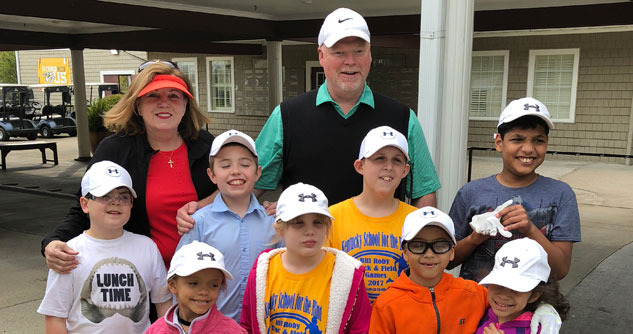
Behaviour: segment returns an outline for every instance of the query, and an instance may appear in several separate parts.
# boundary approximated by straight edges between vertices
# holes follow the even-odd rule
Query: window
[[[469,119],[474,120],[497,120],[501,112],[505,106],[507,89],[508,68],[509,58],[509,51],[504,50],[502,51],[474,51],[472,57],[470,93]]]
[[[100,76],[101,82],[108,83],[115,83],[119,84],[120,93],[125,93],[130,85],[135,72],[132,70],[114,70],[110,71],[100,71]],[[97,97],[95,96],[91,96],[90,99]]]
[[[529,58],[527,96],[533,97],[545,104],[550,113],[552,120],[560,122],[574,122],[577,84],[578,76],[579,49],[557,49],[555,50],[530,50]]]
[[[192,94],[196,99],[196,101],[199,101],[198,84],[197,62],[197,58],[173,58],[172,61],[177,64],[182,73],[187,76],[192,86]]]
[[[234,74],[233,57],[207,57],[207,65],[208,95],[209,110],[215,112],[234,112]]]
[[[316,89],[325,82],[325,76],[323,68],[321,66],[319,61],[306,61],[306,92]]]

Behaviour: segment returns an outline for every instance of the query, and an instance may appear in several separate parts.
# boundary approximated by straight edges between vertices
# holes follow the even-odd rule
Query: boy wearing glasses
[[[360,194],[330,207],[330,212],[334,218],[328,246],[342,250],[362,262],[365,267],[365,284],[370,301],[374,302],[379,295],[392,283],[407,266],[402,256],[399,239],[405,216],[417,208],[401,201],[394,197],[397,189],[410,170],[407,138],[403,134],[388,126],[380,126],[369,131],[361,143],[359,157],[354,163],[354,168],[363,178],[363,188]]]
[[[379,296],[373,307],[370,323],[369,333],[474,333],[488,305],[486,288],[473,281],[456,278],[443,271],[454,256],[454,247],[455,242],[453,222],[448,215],[433,207],[424,207],[407,215],[402,230],[402,248],[404,257],[409,266],[387,290]]]
[[[125,231],[122,227],[129,221],[133,200],[136,196],[129,173],[122,166],[110,161],[101,161],[92,165],[82,178],[80,203],[82,210],[90,217],[90,228],[71,240],[67,244],[78,252],[79,266],[68,274],[59,274],[49,269],[45,296],[37,312],[46,316],[46,333],[143,333],[150,325],[149,314],[150,300],[155,303],[158,316],[162,316],[171,304],[171,296],[166,285],[166,270],[157,247],[150,238]]]
[[[487,289],[473,281],[454,277],[450,274],[444,272],[449,262],[454,259],[455,231],[453,221],[447,214],[434,207],[423,207],[406,216],[402,230],[402,246],[404,257],[409,266],[387,290],[379,296],[373,306],[370,322],[369,334],[404,333],[430,334],[435,333],[475,333],[481,319],[489,306]],[[548,309],[554,309],[551,305],[542,303],[538,307],[531,321],[532,334],[551,334],[558,333],[558,328],[554,328],[553,324],[561,324],[557,312],[549,313]]]

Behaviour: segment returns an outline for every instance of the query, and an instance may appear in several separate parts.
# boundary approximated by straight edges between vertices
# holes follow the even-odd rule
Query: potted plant
[[[88,108],[87,115],[88,113],[88,124],[90,139],[91,151],[94,155],[97,146],[102,139],[112,134],[112,132],[103,125],[103,114],[114,106],[121,98],[123,94],[113,94],[100,99],[96,99]]]

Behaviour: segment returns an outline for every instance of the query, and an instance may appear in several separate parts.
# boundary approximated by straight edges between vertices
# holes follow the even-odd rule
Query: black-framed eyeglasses
[[[168,66],[174,69],[178,69],[179,71],[179,68],[177,64],[171,61],[167,60],[148,60],[140,65],[138,68],[137,72],[139,73],[148,66],[153,64],[160,63]]]
[[[102,204],[112,204],[116,201],[122,205],[128,205],[132,204],[133,199],[132,195],[128,193],[124,193],[115,195],[107,194],[101,197],[97,197],[89,193],[85,197],[90,200],[96,201]]]
[[[426,242],[418,240],[407,241],[406,246],[409,251],[414,254],[423,254],[430,248],[434,254],[443,254],[451,250],[454,244],[450,241],[444,241],[444,240],[432,242]]]

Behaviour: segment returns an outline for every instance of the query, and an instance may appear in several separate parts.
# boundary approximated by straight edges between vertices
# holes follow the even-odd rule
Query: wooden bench
[[[58,165],[58,156],[57,151],[56,142],[37,141],[28,141],[24,142],[18,142],[0,143],[1,162],[2,170],[6,170],[6,157],[10,151],[23,150],[39,149],[41,153],[42,159],[42,163],[45,164],[49,161],[54,163],[54,165]],[[51,149],[53,153],[53,160],[47,160],[45,150],[46,148]]]

